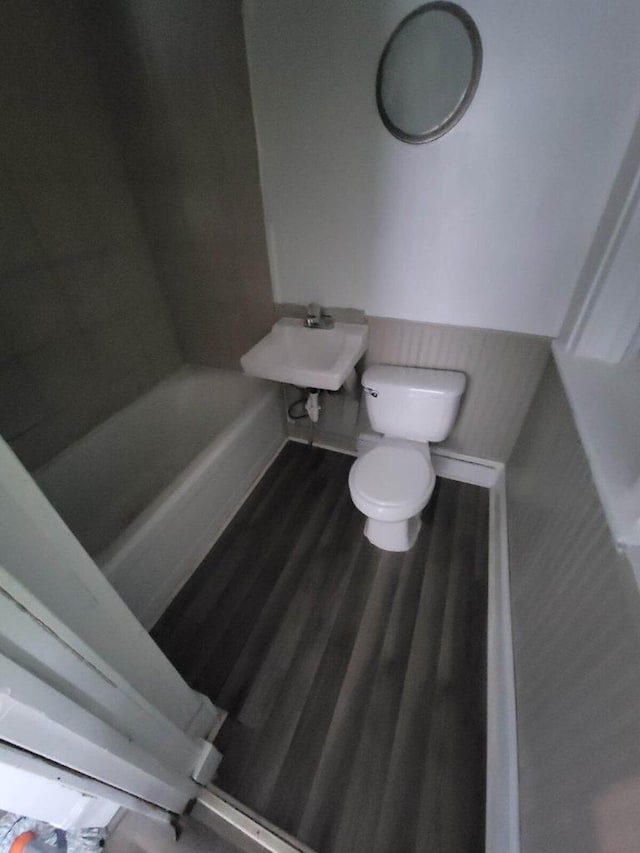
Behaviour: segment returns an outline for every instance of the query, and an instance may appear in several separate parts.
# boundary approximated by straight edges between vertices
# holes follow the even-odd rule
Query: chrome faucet
[[[308,328],[321,329],[332,329],[334,326],[334,322],[332,316],[326,313],[324,313],[320,305],[316,303],[310,303],[307,308],[307,314],[303,324]]]

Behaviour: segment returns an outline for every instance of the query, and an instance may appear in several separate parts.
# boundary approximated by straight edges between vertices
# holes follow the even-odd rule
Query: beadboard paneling
[[[506,332],[413,322],[379,317],[369,317],[369,345],[366,358],[367,364],[382,363],[461,370],[467,377],[467,387],[458,418],[452,433],[442,446],[461,453],[501,461],[507,460],[521,428],[549,354],[549,342],[547,338]]]
[[[615,550],[555,365],[549,362],[507,468],[512,603],[518,720],[522,853],[630,853],[638,850],[640,831],[640,595],[627,559]]]

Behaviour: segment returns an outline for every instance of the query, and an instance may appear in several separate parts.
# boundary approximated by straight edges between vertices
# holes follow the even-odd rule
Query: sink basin
[[[366,350],[368,335],[367,325],[336,323],[332,329],[307,328],[301,319],[284,318],[278,321],[263,339],[240,359],[245,374],[299,386],[329,390],[338,390]]]

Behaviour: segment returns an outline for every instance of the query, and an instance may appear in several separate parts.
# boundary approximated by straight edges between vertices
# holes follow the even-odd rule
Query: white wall
[[[374,86],[378,58],[391,30],[417,3],[410,0],[245,0],[245,23],[275,300],[301,302],[316,299],[327,305],[364,308],[368,314],[552,335],[557,334],[640,107],[639,3],[635,0],[563,0],[465,0],[479,28],[484,46],[484,66],[476,98],[459,124],[447,136],[420,147],[400,143],[385,130],[376,112]]]

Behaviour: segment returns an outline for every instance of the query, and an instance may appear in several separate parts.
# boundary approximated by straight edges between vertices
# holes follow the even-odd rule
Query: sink
[[[307,328],[302,319],[285,318],[278,321],[267,335],[240,359],[244,372],[250,375],[298,386],[328,390],[338,390],[343,384],[355,365],[367,349],[368,329],[366,325],[346,323],[336,323],[332,329]]]

